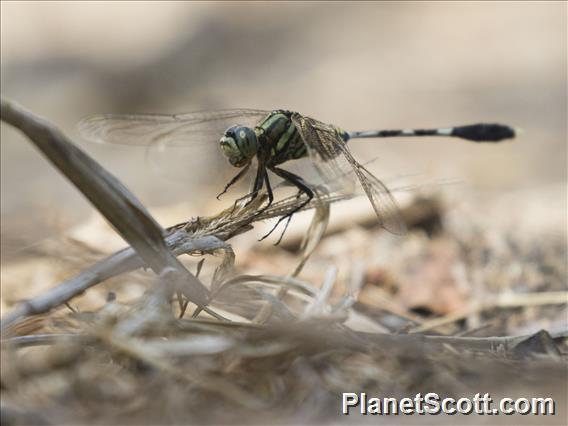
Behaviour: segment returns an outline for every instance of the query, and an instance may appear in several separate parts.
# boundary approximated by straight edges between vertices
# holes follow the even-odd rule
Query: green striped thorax
[[[307,148],[291,118],[293,113],[285,110],[277,110],[272,112],[256,126],[254,130],[249,127],[238,125],[230,127],[224,134],[220,141],[220,146],[224,154],[232,165],[236,167],[242,167],[249,163],[260,150],[266,154],[267,166],[275,166],[290,160],[301,158],[307,156]],[[341,129],[333,127],[339,137],[346,141],[350,138],[348,134]]]

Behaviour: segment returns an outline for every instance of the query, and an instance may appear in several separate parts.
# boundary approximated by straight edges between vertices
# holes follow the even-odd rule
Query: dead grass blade
[[[168,275],[174,284],[182,282],[188,283],[186,296],[199,305],[205,305],[209,292],[177,259],[168,248],[164,240],[165,232],[127,188],[94,160],[76,146],[58,129],[53,124],[12,102],[1,99],[1,119],[23,132],[29,139],[49,160],[62,173],[78,188],[112,225],[116,230],[136,251],[146,264],[157,274],[162,274],[165,270],[169,271]],[[35,313],[32,305],[24,304],[1,322],[3,328],[19,317]]]

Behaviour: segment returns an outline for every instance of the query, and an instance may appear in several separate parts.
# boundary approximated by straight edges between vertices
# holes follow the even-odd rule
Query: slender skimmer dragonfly
[[[95,142],[167,147],[206,142],[217,143],[230,164],[241,169],[227,184],[218,197],[224,193],[247,173],[256,157],[256,174],[251,193],[242,199],[253,200],[264,187],[267,193],[269,206],[274,199],[268,171],[272,172],[298,189],[298,196],[305,194],[304,200],[293,212],[281,218],[263,239],[270,235],[282,221],[290,218],[313,199],[315,188],[301,177],[281,167],[287,161],[308,157],[312,162],[325,181],[353,182],[355,175],[369,199],[382,227],[395,234],[404,233],[405,227],[393,196],[384,184],[353,157],[347,146],[348,140],[356,138],[371,138],[440,136],[460,138],[476,142],[496,142],[516,136],[513,128],[500,124],[478,124],[444,128],[403,130],[356,131],[348,132],[334,125],[327,124],[299,113],[286,110],[269,111],[248,109],[223,110],[172,115],[101,115],[89,117],[79,123],[79,129],[86,138]]]

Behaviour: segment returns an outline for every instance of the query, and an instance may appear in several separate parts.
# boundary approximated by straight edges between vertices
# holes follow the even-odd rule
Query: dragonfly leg
[[[269,178],[266,168],[263,168],[264,172],[264,175],[263,180],[266,185],[266,190],[268,199],[268,203],[264,206],[256,211],[253,217],[255,217],[261,214],[262,213],[271,206],[274,200],[273,190],[272,189]],[[256,193],[254,196],[256,197]]]
[[[262,188],[263,184],[265,180],[264,176],[266,172],[264,165],[259,164],[257,170],[255,180],[253,186],[253,190],[248,194],[236,200],[232,209],[231,214],[234,212],[242,201],[247,200],[243,207],[243,208],[249,205],[255,199]]]
[[[255,214],[257,215],[261,214],[263,212],[269,207],[270,207],[273,202],[274,198],[273,191],[270,182],[269,178],[268,173],[264,167],[264,177],[263,179],[265,183],[267,192],[268,202],[265,206],[258,210],[259,211]]]
[[[272,189],[269,178],[268,173],[265,168],[264,173],[264,179],[266,186],[267,194],[268,198],[268,202],[267,204],[262,210],[266,209],[273,203],[274,197]]]
[[[250,167],[250,162],[238,172],[225,186],[222,192],[218,194],[216,198],[219,200],[222,195],[227,192],[227,190],[244,176]]]
[[[287,218],[286,223],[283,230],[278,239],[274,244],[275,246],[279,244],[281,241],[290,223],[292,216],[292,214],[286,216]],[[297,199],[301,197],[301,195],[305,192],[299,191],[298,192],[296,198]]]
[[[313,199],[314,195],[313,191],[309,187],[302,178],[286,170],[276,167],[272,167],[270,170],[298,188],[299,192],[298,197],[302,194],[307,194],[307,199],[299,205],[288,214],[280,218],[271,230],[258,241],[261,241],[267,238],[278,226],[282,221],[287,220],[287,222],[283,232],[275,244],[276,246],[280,243],[284,234],[293,215],[299,211],[309,203]]]

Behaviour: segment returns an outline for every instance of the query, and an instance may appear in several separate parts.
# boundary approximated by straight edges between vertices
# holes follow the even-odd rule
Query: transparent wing
[[[233,125],[245,125],[254,127],[260,119],[268,115],[267,111],[248,109],[228,109],[230,110],[205,111],[173,115],[147,114],[133,115],[116,115],[110,114],[91,116],[79,122],[78,127],[80,132],[87,140],[98,143],[147,146],[159,144],[163,146],[186,146],[195,143],[217,142],[227,128]]]
[[[391,233],[402,234],[407,230],[396,202],[387,187],[352,156],[345,143],[338,134],[334,127],[311,118],[297,114],[293,114],[292,119],[307,147],[310,157],[318,171],[322,174],[325,179],[339,186],[345,191],[354,191],[353,171],[370,201],[377,215],[380,225]]]
[[[135,115],[98,115],[86,118],[78,124],[79,130],[86,139],[92,142],[107,144],[146,146],[146,163],[151,170],[156,170],[161,176],[177,181],[195,180],[205,165],[224,164],[225,160],[217,146],[220,139],[225,130],[234,125],[243,125],[253,127],[263,118],[268,115],[268,111],[245,109],[233,109],[229,110],[205,111],[174,115],[147,114]]]
[[[354,178],[353,168],[349,162],[339,154],[343,153],[338,147],[336,139],[337,137],[333,128],[327,124],[317,121],[317,120],[294,113],[292,119],[302,138],[308,149],[310,159],[325,182],[330,188],[348,193],[354,191],[356,182]]]

